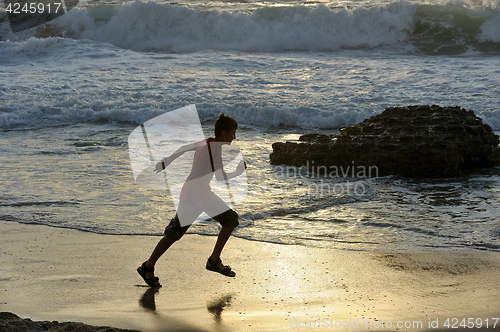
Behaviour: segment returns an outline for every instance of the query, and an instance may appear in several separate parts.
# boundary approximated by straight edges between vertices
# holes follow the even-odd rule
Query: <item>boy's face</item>
[[[233,129],[229,131],[223,130],[219,138],[220,141],[229,143],[230,145],[232,141],[232,140],[236,139],[236,130],[238,129]]]

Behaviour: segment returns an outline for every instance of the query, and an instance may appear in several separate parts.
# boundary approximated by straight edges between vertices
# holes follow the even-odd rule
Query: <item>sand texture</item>
[[[459,324],[464,319],[474,318],[475,324],[482,322],[484,330],[487,318],[492,332],[493,318],[500,316],[500,290],[498,277],[500,270],[500,253],[481,251],[356,252],[257,242],[231,237],[223,253],[223,263],[231,265],[238,275],[231,279],[205,269],[205,263],[215,242],[215,237],[188,234],[161,258],[156,268],[156,274],[164,286],[159,289],[147,288],[135,270],[148,256],[160,237],[101,235],[73,230],[3,221],[0,225],[0,293],[0,312],[11,312],[34,321],[79,322],[92,325],[144,331],[279,331],[304,330],[308,327],[323,331],[340,330],[362,331],[367,330],[435,330],[431,324],[437,321],[439,329],[446,329],[444,325],[447,319],[457,318]],[[408,326],[396,327],[399,322]],[[500,321],[495,328],[500,329]]]

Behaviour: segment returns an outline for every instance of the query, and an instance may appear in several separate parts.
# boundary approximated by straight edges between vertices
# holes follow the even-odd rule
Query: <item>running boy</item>
[[[246,164],[242,160],[233,173],[226,173],[223,168],[222,157],[222,144],[230,144],[236,138],[237,122],[232,118],[221,113],[215,123],[215,137],[181,147],[170,156],[157,163],[155,171],[160,172],[178,157],[188,151],[195,151],[192,169],[181,190],[176,216],[170,222],[165,231],[165,236],[159,241],[148,260],[143,263],[137,270],[146,283],[153,287],[161,287],[158,278],[154,276],[154,267],[157,261],[173,243],[181,238],[190,226],[203,211],[221,224],[222,228],[218,236],[214,249],[206,264],[206,269],[217,272],[229,277],[235,277],[235,273],[230,267],[222,264],[220,257],[221,252],[235,227],[238,226],[238,214],[233,210],[220,198],[212,191],[209,184],[215,174],[217,181],[224,181],[240,175],[246,170]]]

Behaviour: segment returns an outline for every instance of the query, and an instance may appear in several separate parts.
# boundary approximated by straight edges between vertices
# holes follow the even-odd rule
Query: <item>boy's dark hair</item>
[[[232,117],[228,116],[227,116],[223,113],[221,113],[215,122],[214,128],[215,134],[216,137],[220,136],[224,130],[228,132],[233,129],[237,129],[238,127],[238,123]]]

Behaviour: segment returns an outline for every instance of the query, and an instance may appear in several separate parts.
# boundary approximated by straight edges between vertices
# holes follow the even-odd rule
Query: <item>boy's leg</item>
[[[144,264],[147,268],[153,268],[154,271],[154,267],[157,261],[163,254],[176,240],[171,239],[166,236],[164,236],[158,243],[152,253],[150,257]],[[151,272],[146,272],[144,275],[145,279],[151,279],[155,277],[154,272]],[[156,281],[151,282],[145,281],[151,286],[158,287],[162,287],[157,279]]]
[[[155,265],[157,261],[165,252],[176,240],[170,238],[166,236],[164,236],[158,243],[152,253],[148,260],[146,262],[146,267],[153,268]],[[147,273],[146,278],[153,277],[153,273]]]
[[[160,257],[169,249],[171,245],[182,237],[190,226],[190,225],[181,228],[177,214],[170,222],[165,231],[165,235],[157,244],[155,248],[149,258],[144,264],[146,268],[153,268]],[[144,276],[146,280],[147,279],[154,278],[154,272],[146,272]],[[159,284],[158,282],[155,283]]]
[[[236,225],[235,225],[223,227],[222,228],[218,236],[216,244],[210,257],[213,261],[215,261],[219,259],[222,251]],[[219,268],[223,268],[223,264],[219,264]]]
[[[146,267],[154,267],[157,261],[174,242],[179,240],[186,232],[194,220],[201,214],[202,210],[198,207],[180,200],[179,203],[176,215],[165,229],[165,237],[160,240],[151,255],[146,264]],[[179,216],[181,216],[183,221],[186,225],[182,227]]]
[[[231,209],[226,205],[227,209],[226,211],[215,216],[210,216],[214,219],[219,222],[222,226],[215,245],[210,258],[211,261],[214,262],[220,259],[221,253],[235,227],[238,226],[238,215],[235,211]],[[218,201],[225,205],[225,204],[219,197],[215,196],[211,201],[212,205],[213,203]],[[224,269],[225,267],[222,263],[218,263],[218,269]]]

